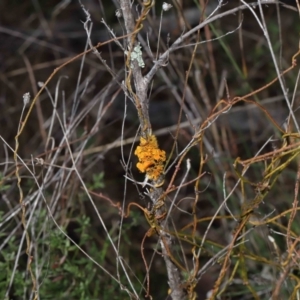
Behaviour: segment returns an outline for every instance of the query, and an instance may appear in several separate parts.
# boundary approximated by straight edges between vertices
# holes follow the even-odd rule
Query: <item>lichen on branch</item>
[[[136,165],[140,172],[145,173],[148,177],[150,179],[155,181],[163,174],[164,166],[166,159],[166,154],[164,150],[159,149],[157,140],[154,135],[151,135],[146,138],[140,137],[140,143],[137,147],[135,151],[135,155],[137,156],[139,161]]]

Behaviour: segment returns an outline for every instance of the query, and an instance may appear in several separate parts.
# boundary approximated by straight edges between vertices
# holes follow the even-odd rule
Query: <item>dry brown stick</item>
[[[143,137],[147,139],[148,135],[151,135],[151,124],[149,119],[147,91],[148,91],[150,80],[142,76],[141,68],[135,60],[129,67],[129,73],[126,82],[126,88],[132,93],[130,80],[130,76],[132,76],[135,89],[135,94],[134,96],[136,108],[138,112],[141,125],[141,133]],[[168,282],[171,290],[170,295],[174,300],[182,300],[186,299],[186,294],[183,287],[181,276],[179,270],[172,261],[168,251],[173,248],[173,238],[165,232],[168,231],[168,221],[163,221],[160,223],[161,229],[159,233],[160,237],[160,243],[168,274]],[[125,27],[128,34],[135,32],[135,34],[127,38],[128,45],[130,46],[126,63],[127,67],[130,60],[131,51],[134,46],[136,32],[142,25],[141,21],[143,21],[150,7],[154,5],[154,0],[143,1],[144,9],[141,16],[138,20],[136,25],[131,8],[131,0],[120,0],[120,5],[124,20]],[[163,191],[161,187],[161,178],[153,180],[154,186],[160,186],[150,191],[149,196],[153,203],[153,208],[157,202],[162,199]],[[155,210],[155,214],[162,215],[164,211],[164,206]],[[143,127],[146,123],[146,128]]]

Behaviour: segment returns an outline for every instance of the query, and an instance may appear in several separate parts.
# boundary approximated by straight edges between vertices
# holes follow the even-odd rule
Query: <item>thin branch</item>
[[[264,1],[260,1],[260,4],[256,2],[247,4],[248,5],[242,5],[238,7],[229,10],[207,19],[184,34],[179,37],[170,47],[167,51],[164,52],[154,64],[152,68],[145,77],[147,81],[147,82],[151,81],[153,77],[161,66],[163,66],[168,59],[170,53],[178,49],[180,45],[185,40],[190,36],[195,33],[199,30],[203,28],[207,25],[213,22],[226,16],[234,14],[238,12],[249,8],[248,6],[256,7],[257,6],[261,4],[279,4],[277,3],[284,4],[281,2],[276,1],[278,0],[262,0]]]

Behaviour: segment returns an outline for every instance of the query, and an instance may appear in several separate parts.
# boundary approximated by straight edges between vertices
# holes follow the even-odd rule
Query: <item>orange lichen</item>
[[[142,173],[146,173],[149,179],[153,180],[157,180],[163,172],[164,167],[164,163],[166,160],[166,155],[165,151],[159,149],[156,137],[153,134],[146,139],[142,137],[140,139],[140,145],[136,147],[135,153],[139,161],[136,166]]]

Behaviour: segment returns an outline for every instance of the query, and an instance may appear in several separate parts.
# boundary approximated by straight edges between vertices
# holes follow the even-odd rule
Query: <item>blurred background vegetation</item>
[[[125,206],[134,201],[147,208],[147,200],[141,188],[124,178],[124,162],[130,163],[131,175],[138,181],[144,181],[144,176],[135,168],[136,158],[132,156],[133,143],[139,124],[134,105],[129,100],[125,101],[119,84],[124,78],[124,52],[112,41],[100,48],[101,55],[113,72],[113,77],[102,62],[91,53],[77,59],[64,67],[56,74],[38,100],[19,140],[20,171],[30,235],[33,246],[32,269],[38,280],[40,299],[129,299],[129,295],[121,288],[119,283],[100,268],[117,277],[116,255],[107,237],[107,233],[98,217],[99,212],[109,234],[115,242],[120,241],[118,249],[140,298],[145,296],[145,268],[140,249],[142,240],[149,227],[142,211],[134,208],[120,226],[120,212],[107,199]],[[32,282],[27,266],[26,244],[22,225],[18,191],[12,150],[23,108],[23,95],[28,92],[33,96],[39,91],[38,82],[45,82],[53,70],[88,48],[87,35],[83,27],[86,17],[79,2],[71,0],[28,1],[0,0],[0,132],[2,144],[0,150],[0,299],[33,299]],[[150,96],[150,119],[161,148],[170,154],[177,123],[182,123],[177,140],[177,154],[187,145],[194,133],[193,125],[206,119],[219,100],[244,95],[266,85],[277,76],[267,43],[251,11],[246,10],[216,20],[199,33],[202,41],[213,39],[213,42],[199,44],[186,85],[185,76],[192,54],[196,34],[185,42],[183,48],[171,53],[168,65],[155,76]],[[226,171],[226,193],[232,189],[238,177],[232,165],[237,157],[244,159],[253,157],[271,135],[279,135],[273,124],[263,111],[250,104],[241,103],[220,116],[206,132],[205,152],[210,157],[204,168],[206,174],[200,182],[201,195],[197,204],[197,218],[212,217],[224,198],[223,178]],[[251,232],[249,246],[248,280],[260,299],[268,299],[280,275],[280,261],[288,251],[285,238],[288,214],[268,226],[259,226]],[[162,1],[158,1],[146,20],[141,35],[150,44],[152,53],[161,53],[184,32],[199,23],[199,19],[211,13],[219,1],[174,1],[171,11],[164,13],[159,42],[158,37]],[[295,1],[285,1],[285,5],[264,5],[264,13],[272,44],[280,69],[284,70],[291,66],[291,58],[298,51],[300,23]],[[255,212],[258,219],[279,214],[292,207],[297,169],[297,161],[293,161],[283,172],[265,200]],[[102,19],[119,36],[124,35],[123,20],[116,17],[117,1],[88,0],[81,2],[90,13],[93,23],[91,39],[94,45],[112,38]],[[208,244],[200,260],[204,264],[229,242],[235,223],[223,209],[223,217],[214,221],[207,237]],[[289,114],[280,85],[276,82],[253,97],[281,127]],[[150,292],[154,299],[166,299],[169,290],[163,258],[156,254],[150,270]],[[180,208],[171,215],[178,230],[189,223],[192,204],[195,194],[193,184],[179,190]],[[254,299],[241,272],[219,299]],[[201,277],[196,288],[198,299],[204,299],[213,286],[221,267],[215,262]],[[297,259],[282,288],[279,299],[288,299],[300,277]],[[294,108],[296,116],[300,101],[297,89],[297,69],[285,74],[284,80],[290,97],[295,92]],[[227,203],[234,215],[239,213],[243,192],[239,187]],[[189,181],[198,176],[199,148],[195,147],[189,153],[192,165]],[[250,182],[259,182],[265,166],[261,164],[252,166],[246,177]],[[68,139],[81,178],[91,193],[95,206],[88,198],[81,181],[72,167],[67,141]],[[145,258],[150,261],[156,247],[157,238],[153,236],[146,239],[144,250]],[[240,0],[225,2],[217,14],[241,5]],[[144,50],[145,74],[151,68],[153,59]],[[190,263],[193,255],[182,246],[177,252]],[[210,219],[197,227],[197,236],[203,236]],[[253,186],[245,185],[245,193],[249,199],[255,194]],[[299,216],[295,215],[292,231],[299,234]],[[121,272],[118,280],[125,286],[129,286],[125,274]],[[78,244],[98,265],[81,252],[66,236]],[[271,229],[277,248],[267,239]],[[180,183],[184,173],[181,169],[176,184]],[[267,145],[262,152],[272,151],[272,145]],[[183,117],[178,119],[181,105],[183,109]],[[170,179],[174,167],[167,175],[166,183]],[[185,102],[183,106],[180,99],[184,96]]]

